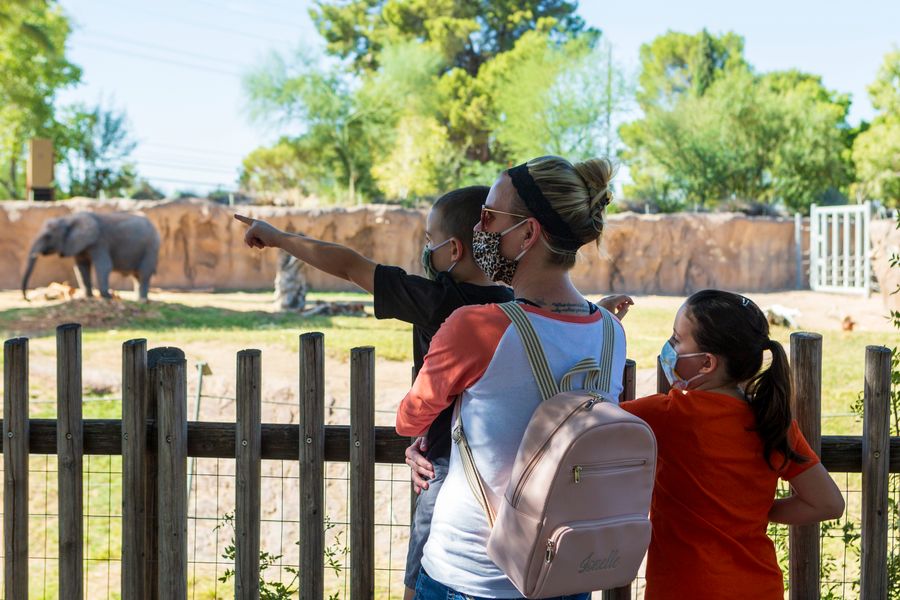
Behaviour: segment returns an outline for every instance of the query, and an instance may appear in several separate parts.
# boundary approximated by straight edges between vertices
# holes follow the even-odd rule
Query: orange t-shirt
[[[768,514],[773,504],[778,478],[789,480],[820,462],[793,421],[788,440],[795,452],[810,459],[803,463],[789,461],[778,471],[771,470],[763,456],[761,439],[754,429],[754,416],[747,402],[723,394],[693,390],[686,392],[672,390],[666,395],[659,394],[620,404],[622,408],[644,419],[655,433],[658,444],[657,472],[651,508],[652,536],[647,561],[647,600],[694,598],[742,598],[758,600],[783,598],[783,579],[772,540],[767,536]],[[783,462],[781,453],[772,453],[772,463],[777,467]]]

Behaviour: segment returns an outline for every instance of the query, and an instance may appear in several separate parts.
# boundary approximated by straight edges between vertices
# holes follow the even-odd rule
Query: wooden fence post
[[[630,359],[626,359],[623,374],[623,391],[619,401],[625,401],[634,400],[636,395],[636,364],[634,360]],[[602,600],[630,600],[632,594],[631,585],[620,586],[622,587],[602,591]]]
[[[300,335],[300,366],[299,373],[300,397],[300,425],[301,433],[299,442],[300,490],[300,566],[301,574],[299,596],[300,600],[322,600],[324,591],[324,352],[323,333],[312,332]]]
[[[351,377],[350,472],[350,548],[351,554],[350,587],[350,597],[357,600],[374,598],[374,532],[375,452],[374,387],[375,350],[372,346],[351,349]]]
[[[258,600],[260,596],[260,570],[259,553],[260,549],[261,455],[261,352],[257,350],[243,350],[237,354],[237,382],[236,405],[237,418],[235,444],[236,472],[235,545],[235,600]]]
[[[816,333],[797,332],[790,335],[790,358],[793,388],[794,392],[791,409],[802,433],[817,455],[821,455],[821,384],[822,336]],[[799,526],[790,526],[789,531],[789,597],[793,600],[819,598],[820,548],[820,533],[818,524]]]
[[[28,338],[14,338],[6,341],[4,345],[4,418],[3,422],[4,488],[4,578],[5,599],[24,600],[28,599],[28,494],[29,480],[28,473],[30,429],[29,425],[28,358]]]
[[[879,346],[867,346],[866,351],[866,362],[864,396],[864,420],[862,446],[862,526],[861,549],[861,600],[879,600],[887,597],[887,580],[888,514],[889,431],[889,414],[891,383],[891,349]]]
[[[657,393],[663,394],[667,394],[671,388],[671,386],[668,381],[663,370],[658,355],[657,358],[656,364],[657,368]]]
[[[57,444],[58,466],[59,564],[58,580],[60,597],[75,600],[83,598],[83,472],[82,373],[81,328],[79,324],[65,324],[57,327]]]
[[[160,596],[169,600],[187,600],[187,493],[186,488],[187,466],[187,408],[186,363],[183,352],[176,348],[167,348],[151,368],[156,371],[158,411],[157,432],[158,466],[158,588]]]
[[[147,516],[146,493],[147,426],[148,386],[148,369],[146,339],[127,340],[123,345],[122,380],[122,523],[122,550],[121,591],[123,600],[145,600],[146,564],[151,555],[155,560],[155,554],[148,554],[146,544]]]

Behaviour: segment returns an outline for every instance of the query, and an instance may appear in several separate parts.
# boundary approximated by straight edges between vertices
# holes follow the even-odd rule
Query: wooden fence
[[[68,600],[83,599],[82,462],[84,455],[122,455],[122,599],[187,598],[187,510],[186,467],[188,457],[232,458],[236,461],[235,512],[235,598],[259,599],[260,483],[262,460],[299,460],[300,560],[300,599],[319,600],[324,597],[324,461],[349,462],[350,487],[350,596],[355,600],[374,597],[374,469],[376,462],[402,464],[409,439],[398,436],[390,427],[374,427],[374,348],[366,347],[351,350],[351,425],[325,427],[323,334],[309,333],[300,336],[299,387],[300,425],[260,423],[261,351],[248,349],[237,353],[236,422],[187,422],[186,360],[178,348],[147,349],[146,340],[130,340],[122,346],[122,420],[82,419],[82,361],[80,325],[61,325],[57,331],[58,400],[57,419],[29,419],[28,339],[8,339],[4,346],[4,390],[2,451],[4,460],[4,540],[5,598],[20,600],[28,598],[28,454],[58,455],[59,549],[59,595]],[[795,332],[790,339],[796,397],[795,414],[809,442],[831,472],[862,472],[861,598],[886,598],[888,472],[900,472],[900,438],[889,438],[890,350],[870,345],[866,352],[864,436],[821,436],[821,335]],[[819,590],[819,531],[816,525],[790,529],[790,598],[816,598]],[[624,398],[635,397],[635,363],[627,361]],[[605,599],[629,598],[628,587],[604,592]],[[666,381],[658,377],[661,391]]]

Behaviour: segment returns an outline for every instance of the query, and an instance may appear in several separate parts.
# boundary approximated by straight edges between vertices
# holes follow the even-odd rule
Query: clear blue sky
[[[217,185],[234,186],[242,157],[259,145],[272,141],[280,132],[247,122],[240,76],[271,51],[288,52],[301,43],[310,48],[322,46],[308,15],[309,0],[60,0],[76,27],[69,43],[69,58],[84,69],[83,84],[60,95],[59,105],[79,101],[95,104],[101,98],[126,111],[139,146],[134,154],[140,174],[164,190],[189,189],[204,192]],[[590,25],[600,28],[613,46],[617,60],[636,73],[639,46],[668,30],[695,32],[704,27],[716,34],[730,30],[744,36],[747,60],[759,71],[795,68],[822,76],[827,87],[852,94],[851,122],[855,124],[874,115],[866,93],[885,53],[900,45],[900,1],[858,0],[854,2],[795,0],[744,2],[654,0],[616,3],[582,0],[579,12]]]

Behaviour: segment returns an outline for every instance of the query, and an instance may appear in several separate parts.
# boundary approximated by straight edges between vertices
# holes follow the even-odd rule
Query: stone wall
[[[572,276],[578,288],[586,293],[614,292],[684,294],[709,286],[750,292],[793,288],[795,284],[794,224],[792,219],[752,218],[737,214],[642,215],[626,213],[609,217],[601,249],[586,246]],[[159,266],[151,286],[169,289],[272,289],[275,279],[277,254],[274,250],[260,251],[248,248],[242,242],[244,226],[232,218],[233,209],[203,200],[153,201],[99,201],[80,199],[58,203],[0,202],[0,289],[19,289],[30,243],[46,219],[79,210],[109,211],[125,210],[143,213],[156,225],[162,239]],[[381,263],[399,265],[417,274],[424,233],[424,211],[385,206],[304,210],[289,208],[248,206],[240,211],[279,227],[347,245]],[[30,283],[33,288],[55,281],[75,282],[72,258],[39,257]],[[310,269],[309,285],[318,290],[352,290],[354,285]],[[112,287],[129,290],[132,284],[115,275]]]

